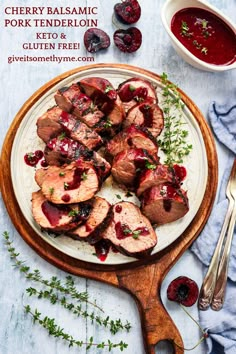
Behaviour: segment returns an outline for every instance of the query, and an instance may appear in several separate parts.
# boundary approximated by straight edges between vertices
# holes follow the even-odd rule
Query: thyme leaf
[[[68,294],[73,299],[89,304],[101,311],[105,312],[94,302],[89,301],[89,297],[87,292],[83,292],[79,293],[76,288],[74,280],[72,276],[67,276],[63,282],[55,276],[51,277],[51,279],[44,279],[38,269],[31,270],[30,267],[25,265],[25,262],[19,259],[19,255],[13,246],[13,243],[10,239],[9,234],[6,230],[3,234],[4,241],[11,259],[14,263],[14,265],[24,275],[26,279],[33,281],[49,289],[38,290],[32,287],[26,289],[27,294],[30,296],[36,296],[40,299],[47,299],[53,305],[57,303],[78,317],[80,316],[85,318],[89,318],[91,322],[108,328],[112,334],[116,334],[119,330],[124,330],[128,332],[131,328],[131,324],[127,321],[123,324],[120,319],[113,320],[108,316],[104,318],[94,313],[95,312],[90,313],[82,308],[81,304],[73,303],[68,300]],[[57,327],[50,327],[50,323],[54,323],[54,319],[48,322],[40,317],[41,315],[36,309],[33,314],[29,305],[25,305],[25,309],[26,313],[30,313],[33,317],[34,322],[38,322],[41,326],[44,322],[48,331]],[[123,348],[126,348],[126,344],[123,342]],[[122,345],[118,345],[115,347],[120,347],[121,351]],[[60,297],[59,293],[64,294]],[[102,346],[98,348],[103,348]]]
[[[170,167],[171,167],[176,163],[183,163],[183,158],[188,155],[192,149],[192,145],[188,143],[188,131],[184,129],[185,123],[182,118],[184,105],[181,99],[180,94],[176,85],[168,81],[168,77],[166,73],[161,74],[161,81],[163,85],[162,93],[163,99],[164,126],[164,130],[162,136],[158,141],[159,146],[161,150],[165,153],[166,157],[164,163]]]
[[[31,315],[34,323],[37,323],[48,331],[48,334],[56,338],[60,338],[67,342],[69,347],[77,346],[78,347],[86,346],[86,349],[89,349],[94,346],[101,349],[108,348],[110,352],[114,348],[118,348],[122,351],[129,346],[121,340],[119,343],[113,343],[108,339],[107,343],[103,342],[99,343],[95,343],[93,337],[91,336],[88,341],[85,342],[80,340],[75,339],[73,336],[65,332],[63,328],[62,328],[56,323],[54,318],[51,318],[47,316],[41,318],[41,314],[36,308],[35,310],[31,309],[30,305],[26,305],[24,308],[26,313]]]

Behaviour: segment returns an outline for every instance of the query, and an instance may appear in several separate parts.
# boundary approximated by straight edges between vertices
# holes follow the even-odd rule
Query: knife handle
[[[219,311],[222,308],[224,300],[226,284],[227,283],[228,269],[229,260],[230,256],[230,252],[234,230],[236,218],[236,204],[235,207],[231,216],[228,232],[226,240],[224,249],[221,260],[219,266],[216,283],[214,292],[211,306],[213,310]]]
[[[206,310],[210,305],[212,301],[214,291],[216,283],[217,275],[220,259],[222,249],[225,237],[233,210],[234,202],[230,200],[224,221],[218,241],[210,263],[209,267],[202,284],[199,295],[198,306],[200,310]]]

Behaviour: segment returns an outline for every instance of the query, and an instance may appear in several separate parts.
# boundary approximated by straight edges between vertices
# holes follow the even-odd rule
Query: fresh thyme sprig
[[[51,288],[49,291],[45,290],[38,290],[31,287],[25,290],[29,296],[36,296],[40,299],[43,298],[49,300],[51,304],[60,304],[64,308],[71,312],[75,315],[79,317],[89,318],[93,324],[95,321],[99,325],[109,328],[111,333],[114,334],[121,330],[126,330],[128,333],[132,325],[127,321],[126,324],[122,324],[121,319],[115,320],[111,320],[108,315],[105,319],[100,316],[94,314],[94,312],[90,313],[82,309],[81,305],[76,305],[72,303],[68,302],[65,296],[59,297]]]
[[[9,234],[6,230],[3,234],[4,241],[11,258],[14,262],[14,266],[18,268],[20,272],[24,274],[26,278],[39,283],[50,288],[50,290],[38,290],[32,287],[25,290],[29,296],[36,296],[40,299],[43,298],[49,300],[51,304],[59,304],[69,311],[71,311],[74,315],[90,319],[93,324],[95,322],[99,325],[109,328],[111,333],[114,334],[121,330],[126,330],[128,333],[132,325],[127,321],[124,325],[120,319],[113,321],[108,315],[105,319],[97,315],[93,312],[89,313],[79,305],[69,302],[68,301],[65,296],[60,297],[55,290],[70,296],[74,299],[88,303],[100,310],[104,312],[103,310],[94,303],[89,301],[87,292],[78,292],[74,284],[74,280],[71,276],[67,276],[65,281],[63,283],[55,276],[48,280],[43,278],[39,270],[37,269],[30,271],[30,267],[25,265],[25,262],[19,259],[19,255],[13,246],[13,243],[10,239]],[[37,322],[43,327],[47,329],[49,334],[56,338],[60,337],[69,343],[69,346],[81,346],[86,345],[87,350],[94,346],[101,349],[107,348],[110,352],[114,348],[118,348],[122,351],[129,346],[122,341],[119,343],[112,343],[109,339],[107,342],[95,343],[93,341],[93,337],[90,338],[89,342],[85,342],[76,340],[70,335],[64,332],[65,331],[55,323],[55,319],[50,318],[47,316],[41,319],[41,313],[39,313],[37,309],[33,312],[30,306],[26,304],[25,311],[30,314],[33,318],[34,323]]]
[[[33,321],[34,323],[38,323],[44,328],[48,331],[49,335],[50,335],[56,338],[60,338],[68,342],[69,347],[75,346],[80,347],[85,346],[88,351],[91,347],[95,346],[99,349],[102,349],[107,348],[109,352],[110,351],[115,348],[119,348],[122,351],[129,346],[128,345],[122,341],[118,343],[112,343],[109,339],[106,344],[105,342],[97,343],[94,342],[93,337],[90,337],[89,341],[88,342],[84,342],[80,340],[76,340],[73,336],[65,332],[64,329],[57,325],[54,318],[50,318],[47,316],[43,318],[42,319],[41,314],[37,309],[33,310],[31,308],[29,305],[26,305],[25,308],[26,313],[31,315],[33,317]]]
[[[13,246],[13,242],[10,241],[9,234],[6,230],[3,235],[7,249],[10,255],[10,257],[14,262],[14,266],[19,269],[20,272],[23,273],[26,279],[34,281],[53,289],[54,289],[66,295],[70,295],[72,298],[82,302],[85,302],[93,306],[103,312],[103,309],[93,302],[88,299],[89,297],[87,292],[78,292],[75,286],[74,280],[72,276],[66,276],[65,281],[63,282],[55,276],[53,276],[49,279],[44,279],[38,269],[35,269],[31,271],[30,267],[25,265],[25,261],[19,260],[19,254]]]
[[[165,153],[166,157],[164,163],[171,167],[175,163],[183,163],[183,158],[188,155],[192,149],[192,145],[187,142],[188,132],[187,130],[183,128],[185,124],[183,120],[182,115],[184,105],[181,99],[181,97],[176,85],[169,82],[166,72],[161,75],[161,81],[163,85],[162,93],[163,99],[163,110],[165,122],[164,129],[162,137],[158,142],[160,149]]]

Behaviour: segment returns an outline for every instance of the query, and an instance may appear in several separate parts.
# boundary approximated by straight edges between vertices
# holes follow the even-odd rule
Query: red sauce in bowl
[[[173,17],[171,23],[171,30],[178,40],[194,55],[201,60],[208,63],[216,65],[229,65],[236,61],[236,35],[227,24],[215,15],[206,10],[197,8],[186,8],[177,12]]]

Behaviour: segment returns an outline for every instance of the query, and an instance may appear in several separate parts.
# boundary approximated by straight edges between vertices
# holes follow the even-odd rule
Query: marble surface
[[[85,341],[92,335],[95,341],[105,340],[110,337],[109,332],[82,319],[75,318],[59,307],[50,305],[45,301],[27,297],[25,289],[32,285],[14,268],[1,239],[0,244],[0,319],[0,354],[35,354],[44,353],[49,354],[86,353],[86,349],[68,348],[62,341],[49,337],[45,330],[33,324],[31,318],[24,313],[23,306],[28,303],[33,307],[37,307],[42,314],[55,317],[60,325],[77,338]],[[162,26],[160,16],[160,9],[165,0],[139,0],[142,7],[142,16],[137,25],[143,33],[143,44],[139,51],[130,55],[123,54],[113,45],[105,52],[94,55],[95,63],[127,63],[145,68],[159,74],[163,72],[168,73],[169,79],[177,84],[197,105],[206,117],[209,104],[213,99],[222,103],[228,98],[236,95],[236,73],[231,71],[220,73],[210,73],[197,70],[190,66],[177,56]],[[36,33],[42,31],[48,32],[65,33],[69,42],[81,42],[80,56],[87,56],[82,43],[84,28],[43,29],[32,27],[24,28],[4,27],[4,21],[8,16],[4,14],[4,8],[10,5],[8,1],[2,0],[0,5],[1,17],[0,45],[1,49],[0,62],[2,94],[0,104],[0,139],[1,145],[14,117],[24,102],[39,88],[46,82],[65,71],[75,68],[77,64],[72,62],[57,63],[15,62],[9,65],[7,58],[11,56],[33,55],[38,56],[42,55],[41,51],[29,51],[22,49],[22,43],[35,42]],[[96,299],[98,305],[104,307],[107,314],[123,320],[128,319],[132,325],[132,329],[129,334],[122,333],[111,338],[115,342],[123,340],[130,345],[125,352],[131,354],[144,354],[142,337],[139,316],[135,303],[129,295],[119,290],[97,282],[77,277],[76,283],[80,291],[88,291],[92,299]],[[162,284],[161,293],[163,302],[180,331],[186,348],[192,347],[201,336],[196,325],[188,319],[177,305],[166,300],[166,290],[168,283],[178,275],[185,275],[191,277],[200,285],[202,280],[203,274],[202,266],[190,251],[186,251],[179,261],[173,267]],[[33,269],[38,267],[46,278],[55,275],[63,279],[67,274],[57,269],[42,259],[32,250],[25,243],[15,229],[11,222],[1,198],[0,203],[0,236],[5,230],[9,231],[11,239],[21,256]],[[116,1],[95,0],[91,1],[80,0],[79,6],[98,6],[98,26],[108,32],[111,37],[115,29],[110,18]],[[211,0],[210,3],[218,7],[236,23],[236,7],[235,0]],[[227,153],[223,147],[216,142],[218,155],[222,167],[227,161]],[[164,353],[168,354],[172,352],[170,346],[163,343],[156,348],[156,353]],[[13,0],[10,6],[32,6],[32,2],[28,0]],[[33,6],[55,6],[55,1],[34,0]],[[197,349],[192,351],[193,354],[205,354],[206,350],[203,342]],[[68,55],[68,50],[66,53],[58,50],[52,51],[48,50],[47,55]],[[191,310],[191,314],[197,319],[198,313],[195,305]],[[70,0],[69,7],[78,6],[78,1]],[[67,0],[60,0],[60,6],[68,6]],[[90,353],[99,353],[98,349],[90,349]],[[77,55],[79,51],[73,52],[69,55]],[[91,63],[83,61],[83,65]],[[220,177],[223,169],[219,173]]]

